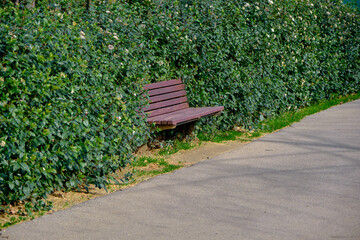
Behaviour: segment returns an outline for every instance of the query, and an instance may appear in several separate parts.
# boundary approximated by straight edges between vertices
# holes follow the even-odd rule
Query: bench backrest
[[[149,84],[144,86],[144,90],[147,90],[150,98],[150,105],[144,109],[144,112],[148,114],[148,117],[152,117],[176,111],[187,108],[189,108],[187,96],[186,95],[185,86],[180,79],[176,79],[172,80],[160,82]]]

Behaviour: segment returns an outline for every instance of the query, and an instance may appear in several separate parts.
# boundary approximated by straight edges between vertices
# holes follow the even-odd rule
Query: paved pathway
[[[303,240],[360,239],[360,101],[354,101],[308,117],[299,123],[253,142],[231,152],[184,169],[149,180],[129,189],[98,198],[65,210],[14,226],[1,233],[1,237],[8,239],[146,239],[208,239]]]

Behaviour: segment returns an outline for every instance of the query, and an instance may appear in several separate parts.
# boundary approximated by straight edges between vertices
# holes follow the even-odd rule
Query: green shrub
[[[99,9],[91,15],[84,15],[68,12],[60,12],[53,9],[43,8],[19,10],[10,6],[0,10],[1,19],[0,28],[1,83],[0,88],[0,203],[9,204],[19,200],[32,199],[35,206],[37,200],[41,200],[54,189],[69,190],[92,183],[101,188],[106,186],[107,175],[130,162],[135,147],[145,142],[149,132],[144,120],[137,112],[145,102],[140,93],[144,75],[136,59],[131,57],[131,52],[122,45],[128,35],[121,32],[121,27],[113,28],[105,9]],[[122,8],[118,5],[119,21],[128,21],[132,13],[128,13],[122,18]]]
[[[217,122],[218,126],[227,129],[234,125],[255,126],[258,121],[281,112],[305,106],[322,99],[330,98],[334,95],[345,94],[358,91],[360,76],[359,34],[360,24],[358,12],[344,5],[339,1],[273,1],[261,1],[249,3],[242,1],[157,1],[154,8],[148,13],[146,21],[147,36],[150,40],[148,54],[156,56],[151,71],[151,79],[159,80],[158,72],[163,77],[181,77],[185,80],[191,105],[198,106],[223,105],[225,109],[224,113],[214,121],[210,118],[202,121]],[[200,127],[209,125],[200,123]]]
[[[245,2],[230,0],[196,0],[188,1],[157,0],[153,1],[117,1],[110,4],[96,2],[87,14],[79,1],[53,1],[49,6],[45,0],[32,9],[19,9],[9,3],[0,10],[0,202],[7,204],[22,200],[31,199],[35,205],[54,189],[67,190],[93,183],[100,187],[105,187],[108,175],[131,161],[133,150],[147,140],[150,131],[138,110],[146,103],[141,91],[143,84],[174,78],[182,78],[186,84],[191,107],[221,105],[226,107],[221,117],[203,119],[197,127],[206,130],[216,128],[229,129],[236,125],[252,127],[265,118],[335,96],[359,91],[360,71],[360,20],[359,13],[339,1],[297,0]]]

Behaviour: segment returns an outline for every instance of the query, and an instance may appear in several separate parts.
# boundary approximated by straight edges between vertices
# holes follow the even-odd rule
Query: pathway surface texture
[[[157,177],[128,189],[85,202],[74,207],[38,218],[9,228],[2,232],[0,238],[13,239],[149,239],[207,239],[282,240],[303,240],[360,239],[360,100],[338,106],[308,117],[292,126],[259,139],[233,151],[183,169]]]

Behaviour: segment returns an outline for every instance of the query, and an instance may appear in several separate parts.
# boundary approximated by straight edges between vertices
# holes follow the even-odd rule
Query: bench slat
[[[225,108],[223,106],[194,108],[189,108],[188,101],[185,89],[185,86],[179,78],[167,81],[154,83],[146,85],[143,89],[148,92],[143,96],[150,96],[150,104],[142,110],[148,115],[148,123],[154,123],[159,126],[161,130],[172,129],[179,125],[198,120],[202,117],[218,114]]]
[[[168,100],[180,97],[186,96],[186,91],[182,90],[183,91],[179,91],[171,93],[150,97],[150,104],[157,102]]]
[[[183,84],[182,83],[181,79],[175,79],[167,81],[166,81],[154,83],[145,85],[143,89],[145,90],[149,90],[165,87],[179,84]]]
[[[168,87],[167,87],[151,90],[148,91],[148,95],[151,96],[149,97],[154,96],[169,93],[183,90],[185,89],[185,85],[183,84],[178,84],[180,85],[176,85]]]
[[[177,105],[175,105],[168,107],[161,108],[156,110],[147,112],[149,118],[153,117],[170,113],[178,111],[184,109],[189,108],[189,106],[187,102],[186,103],[182,103]]]
[[[158,102],[150,104],[149,106],[144,108],[145,113],[146,112],[157,109],[169,106],[171,106],[187,102],[188,100],[186,96],[182,96],[184,97],[181,97],[165,101]]]
[[[221,112],[224,108],[223,106],[219,106],[215,107],[210,107],[194,108],[190,108],[184,109],[171,113],[169,113],[152,117],[148,118],[148,122],[157,124],[162,125],[175,125],[187,122],[196,120],[202,117],[213,115]]]

